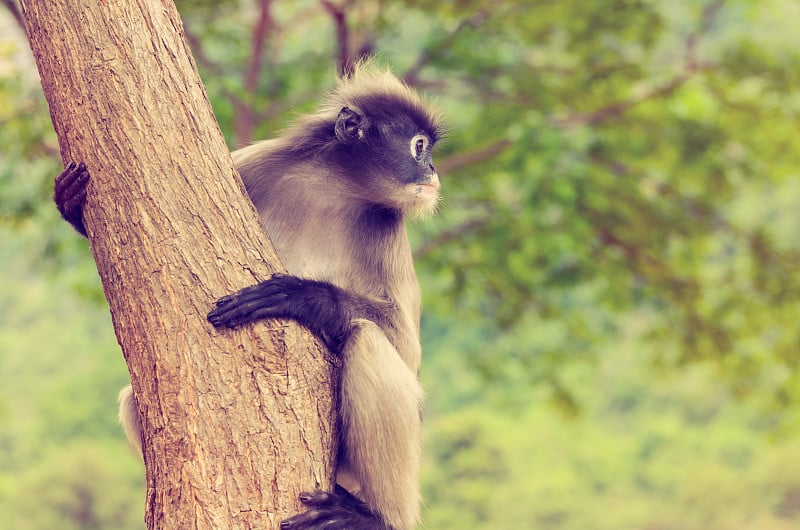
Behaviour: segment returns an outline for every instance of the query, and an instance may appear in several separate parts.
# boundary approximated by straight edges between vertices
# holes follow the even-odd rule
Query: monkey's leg
[[[415,375],[404,363],[381,329],[371,321],[357,320],[343,352],[340,413],[343,431],[343,449],[336,474],[353,475],[360,486],[359,494],[375,517],[369,517],[369,511],[354,509],[341,495],[320,493],[305,496],[302,500],[310,509],[305,513],[287,520],[284,528],[294,530],[384,530],[388,527],[394,530],[412,530],[418,521],[420,500],[418,478],[421,457],[420,438],[420,410],[423,395]]]
[[[83,236],[87,235],[82,218],[82,211],[86,196],[86,190],[89,180],[89,174],[83,163],[78,164],[71,162],[55,180],[54,189],[54,201],[63,218],[67,221]]]
[[[321,492],[303,495],[301,499],[310,509],[281,523],[283,530],[412,530],[419,519],[419,491],[418,478],[421,454],[420,441],[420,409],[423,395],[415,374],[405,365],[380,328],[371,321],[358,320],[343,352],[343,362],[340,414],[342,420],[344,449],[337,471],[355,475],[365,504],[360,503],[350,495],[343,495],[339,486],[333,494]]]
[[[372,510],[378,512],[385,521],[396,530],[411,530],[419,520],[420,495],[418,478],[421,456],[421,422],[420,415],[423,393],[416,374],[409,369],[379,326],[368,320],[356,320],[355,328],[344,349],[341,389],[341,414],[347,463],[361,484],[360,495]]]

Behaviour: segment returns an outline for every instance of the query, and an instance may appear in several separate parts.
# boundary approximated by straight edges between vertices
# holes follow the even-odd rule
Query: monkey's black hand
[[[336,354],[340,353],[350,328],[351,317],[345,292],[329,283],[303,279],[289,275],[275,274],[271,279],[246,288],[217,300],[215,307],[208,315],[209,322],[218,328],[233,328],[255,321],[270,318],[285,318],[292,319],[308,328],[327,344],[329,349]]]
[[[82,219],[82,211],[86,196],[86,190],[89,179],[89,174],[83,163],[78,164],[71,162],[55,180],[54,191],[54,200],[59,211],[64,219],[68,222],[83,236],[88,236]]]
[[[337,485],[333,493],[322,492],[308,493],[301,493],[300,498],[301,502],[310,509],[306,512],[282,521],[280,526],[281,530],[393,530],[383,520],[372,512],[364,502],[355,497],[342,487]]]

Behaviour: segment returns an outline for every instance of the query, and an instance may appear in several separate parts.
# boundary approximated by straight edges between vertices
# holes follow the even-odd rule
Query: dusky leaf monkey
[[[300,118],[280,137],[251,145],[233,153],[235,165],[288,274],[276,274],[270,279],[219,299],[207,319],[218,328],[234,327],[265,318],[290,318],[315,332],[342,361],[339,416],[341,436],[335,491],[302,494],[307,511],[282,522],[282,528],[297,530],[411,530],[419,520],[420,415],[423,393],[418,380],[421,352],[419,336],[420,292],[404,221],[406,216],[423,217],[433,215],[439,198],[439,179],[432,163],[432,149],[443,133],[438,113],[392,74],[368,63],[360,64],[330,92],[316,111]],[[56,180],[55,200],[64,218],[86,236],[81,215],[89,175],[84,166],[71,163]],[[120,416],[130,441],[142,449],[137,404],[129,386],[120,394]]]

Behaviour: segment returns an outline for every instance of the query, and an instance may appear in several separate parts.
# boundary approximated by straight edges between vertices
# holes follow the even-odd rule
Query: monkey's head
[[[334,125],[335,143],[329,151],[336,163],[342,167],[349,191],[357,199],[385,206],[413,216],[428,216],[434,213],[439,200],[439,178],[433,164],[432,149],[442,135],[443,129],[438,113],[421,99],[417,93],[388,72],[378,70],[368,65],[359,65],[350,78],[342,80],[323,105],[323,111],[330,116],[336,115]]]

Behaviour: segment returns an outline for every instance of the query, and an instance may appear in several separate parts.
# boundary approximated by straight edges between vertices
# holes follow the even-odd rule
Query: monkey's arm
[[[54,191],[54,200],[59,211],[64,219],[70,223],[85,238],[87,234],[82,218],[82,211],[86,196],[86,190],[89,179],[89,174],[83,163],[78,164],[71,162],[55,180]]]
[[[368,299],[348,292],[330,283],[281,274],[275,274],[268,280],[246,288],[217,300],[215,308],[208,314],[208,320],[216,327],[232,328],[266,318],[288,318],[296,321],[309,329],[325,342],[330,350],[338,355],[351,331],[353,319],[364,319],[380,323],[382,318],[391,305],[388,301]]]

